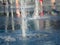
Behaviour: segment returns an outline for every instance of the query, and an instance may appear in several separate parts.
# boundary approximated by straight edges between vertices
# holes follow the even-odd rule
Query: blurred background
[[[0,0],[0,45],[60,45],[60,0]]]

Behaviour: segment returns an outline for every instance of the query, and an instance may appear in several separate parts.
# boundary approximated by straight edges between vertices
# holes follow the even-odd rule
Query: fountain
[[[49,29],[50,28],[50,24],[53,25],[51,23],[55,23],[55,17],[53,21],[49,20],[54,17],[47,17],[47,15],[46,16],[41,13],[43,12],[43,5],[42,2],[41,2],[42,0],[40,1],[39,0],[34,0],[34,4],[33,5],[34,5],[34,7],[32,5],[30,5],[30,3],[28,1],[30,1],[30,0],[28,0],[28,1],[27,0],[14,0],[15,2],[13,2],[13,0],[10,0],[11,3],[10,8],[11,10],[10,11],[11,11],[11,15],[9,14],[10,13],[8,9],[9,7],[8,7],[8,3],[7,0],[6,0],[6,6],[5,6],[7,9],[6,9],[6,21],[5,21],[5,30],[3,31],[0,30],[1,32],[0,32],[0,43],[1,45],[55,45],[56,41],[57,40],[57,43],[59,39],[58,37],[60,36],[58,34],[60,34],[59,32],[59,30],[56,31],[55,29]],[[33,17],[32,14],[33,12],[31,14],[30,9],[32,9],[33,8],[33,10],[32,11],[34,11]],[[14,15],[14,9],[13,8],[15,8],[15,11],[17,15]],[[9,29],[9,26],[11,26],[11,30]],[[27,14],[27,11],[29,11],[29,14]],[[20,27],[17,30],[16,27]],[[26,3],[28,2],[29,4]],[[28,7],[28,5],[30,6]],[[39,13],[41,14],[39,15]],[[29,18],[28,16],[30,16]],[[18,24],[19,26],[17,26]],[[44,28],[44,26],[46,27]],[[4,31],[6,31],[6,33]],[[27,1],[27,2],[24,1]],[[19,4],[21,4],[19,5]],[[14,7],[14,6],[16,6]],[[56,21],[58,23],[58,22]],[[56,24],[56,25],[58,25]],[[58,32],[56,33],[56,32]],[[54,39],[52,40],[52,39]],[[1,41],[1,40],[3,40]],[[32,1],[32,0],[31,0]],[[20,2],[19,1],[20,1]],[[14,4],[14,5],[13,4]],[[32,8],[31,8],[32,7]],[[49,15],[49,14],[48,14]],[[15,17],[16,16],[16,17]],[[1,23],[1,22],[0,23]],[[10,24],[9,24],[10,23]],[[16,27],[15,26],[16,26]],[[44,29],[43,28],[44,28]],[[8,31],[9,30],[9,31]],[[58,39],[58,40],[57,40]],[[2,44],[3,43],[3,44]]]
[[[26,7],[25,4],[24,0],[21,0],[21,12],[22,18],[21,16],[22,20],[21,28],[22,32],[22,37],[25,38],[26,38],[26,34],[27,26],[27,21],[25,19],[27,15],[26,16],[25,7]]]
[[[8,4],[7,0],[6,1],[6,9],[7,7],[6,14],[7,14],[6,18],[6,22],[5,29],[7,33],[8,28],[8,24],[9,16],[8,5]]]
[[[7,7],[6,14],[7,14],[6,19],[5,30],[7,31],[4,31],[8,34],[7,30],[8,30],[9,18],[9,13],[10,11],[8,10],[9,6],[8,8],[9,5],[7,1],[7,0],[6,1],[6,9]],[[11,20],[12,24],[11,23],[12,26],[12,30],[14,31],[15,30],[14,27],[14,19],[13,12],[12,8],[13,8],[12,4],[12,0],[10,0],[11,2],[10,1],[11,5],[10,4],[11,11],[11,16],[12,20],[11,18],[12,22]],[[7,43],[7,45],[9,45],[10,40],[11,42],[14,41],[12,42],[16,41],[14,37],[13,39],[9,34],[9,36],[5,36],[4,39]]]
[[[12,24],[12,30],[14,31],[15,30],[14,27],[14,19],[13,12],[12,7],[13,9],[12,0],[11,1],[11,12]]]
[[[12,30],[16,30],[14,28],[14,19],[13,12],[12,8],[13,8],[12,4],[12,0],[11,0],[10,4],[11,2],[11,5],[8,4],[7,0],[6,1],[6,9],[7,7],[6,13],[7,17],[6,15],[6,20],[5,24],[6,22],[5,29],[7,33],[9,21],[9,13],[10,11],[8,9],[10,5],[11,11],[11,16],[12,20],[11,18],[12,22],[11,20],[12,24],[11,23],[12,27]]]
[[[34,16],[32,17],[37,18],[39,17],[39,1],[37,0],[35,0],[35,7]],[[39,30],[40,28],[39,24],[39,20],[36,20],[34,21],[36,30]]]
[[[39,30],[44,28],[44,21],[42,20],[40,20],[42,16],[44,19],[43,15],[44,17],[43,8],[43,0],[35,0],[35,7],[36,5],[35,10],[34,18],[36,18],[36,19],[40,18],[39,20],[35,20],[34,23],[35,23],[35,27],[37,27],[36,30]],[[40,6],[39,8],[39,4],[40,2]],[[39,9],[40,9],[40,10],[39,11]],[[40,14],[39,15],[39,13],[40,13]]]

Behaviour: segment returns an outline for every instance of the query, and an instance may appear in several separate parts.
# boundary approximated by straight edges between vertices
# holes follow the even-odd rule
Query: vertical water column
[[[34,14],[34,18],[35,18],[39,17],[39,0],[35,0],[35,7]]]
[[[8,24],[9,20],[8,22],[9,18],[9,13],[8,8],[8,4],[7,0],[6,1],[6,16],[7,14],[6,18],[5,27],[6,33],[8,29]]]
[[[12,24],[12,30],[14,31],[15,30],[14,27],[14,20],[13,9],[13,2],[14,1],[10,0],[11,2],[11,12]]]
[[[4,10],[3,11],[5,16],[5,12],[6,10],[5,9],[6,5],[6,1],[8,0],[2,0]]]
[[[34,18],[38,18],[39,16],[39,0],[35,0],[35,7],[34,14]],[[35,29],[38,30],[40,29],[39,24],[39,20],[34,20]]]
[[[21,26],[22,32],[22,37],[25,38],[26,38],[26,34],[27,26],[27,21],[25,20],[26,18],[25,6],[25,4],[24,0],[21,0],[21,14],[22,22]]]

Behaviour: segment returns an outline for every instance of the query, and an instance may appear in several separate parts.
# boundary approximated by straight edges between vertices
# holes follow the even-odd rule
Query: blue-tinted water
[[[37,27],[34,27],[36,25],[33,23],[33,21],[29,21],[28,24],[31,26],[28,26],[29,29],[28,30],[26,30],[26,38],[24,38],[22,37],[22,30],[21,29],[17,29],[18,30],[12,31],[12,30],[8,30],[6,33],[5,30],[0,29],[0,45],[60,45],[60,29],[59,29],[59,26],[60,26],[59,24],[60,21],[59,20],[58,21],[57,20],[48,20],[47,22],[49,22],[49,24],[46,25],[46,20],[40,20],[39,22],[41,23],[41,24],[40,24],[41,26],[40,26],[40,29],[38,30],[36,29]],[[42,26],[41,24],[45,24]],[[4,22],[4,21],[1,21],[1,22]],[[5,23],[2,23],[2,24],[5,24]],[[4,20],[4,18],[2,20]],[[49,25],[48,27],[47,25]],[[41,22],[41,21],[43,21]],[[44,22],[42,23],[42,22]],[[31,24],[32,24],[32,25]],[[50,25],[49,25],[50,24]],[[34,27],[34,28],[33,27]]]
[[[31,33],[26,36],[26,39],[22,38],[21,34],[22,35],[20,32],[19,34],[20,30],[17,31],[11,32],[10,33],[6,32],[2,32],[0,31],[1,32],[0,35],[0,45],[7,45],[7,43],[10,45],[60,45],[60,35],[59,37],[60,33],[60,30],[52,30],[51,32],[49,31],[44,31],[46,30],[42,31],[36,31],[35,33]],[[9,41],[4,40],[7,38],[8,38],[9,37],[13,38],[11,42],[11,40]],[[31,36],[31,34],[32,34],[32,35]]]

